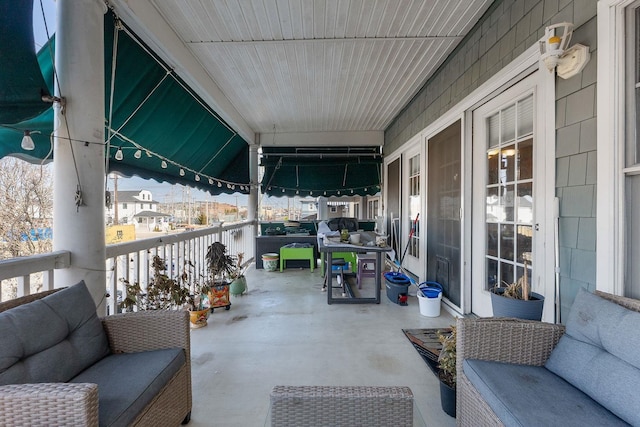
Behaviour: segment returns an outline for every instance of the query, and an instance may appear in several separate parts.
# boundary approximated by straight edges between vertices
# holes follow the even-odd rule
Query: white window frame
[[[465,172],[468,163],[472,157],[471,150],[471,143],[472,123],[471,116],[473,109],[518,81],[527,75],[539,69],[546,74],[542,84],[543,91],[542,95],[545,100],[553,100],[555,96],[555,75],[546,71],[546,66],[540,64],[540,50],[537,42],[495,74],[469,95],[428,126],[409,139],[406,143],[390,153],[385,155],[385,172],[388,163],[400,156],[409,147],[416,137],[420,137],[421,142],[426,140],[457,120],[462,120],[463,158],[463,179],[464,187],[463,191],[462,210],[464,228],[462,236],[463,254],[461,277],[463,285],[460,307],[454,306],[445,301],[444,307],[452,313],[471,313],[471,206],[470,201],[466,199],[471,193],[471,174]],[[549,125],[539,137],[551,146],[555,146],[555,128]],[[546,123],[555,123],[555,102],[548,102],[545,111]],[[545,224],[546,239],[547,243],[553,243],[553,224]],[[555,169],[550,167],[547,185],[555,186]],[[549,206],[550,213],[545,216],[552,219],[553,206]],[[546,295],[549,301],[555,300],[554,295]],[[553,264],[553,260],[547,260],[546,265]],[[551,164],[556,165],[552,160]]]
[[[624,180],[626,124],[626,41],[625,37],[626,19],[626,8],[636,0],[599,0],[597,11],[598,39],[597,62],[598,73],[597,80],[597,195],[596,214],[597,218],[596,269],[596,289],[623,296],[625,271],[625,225]]]

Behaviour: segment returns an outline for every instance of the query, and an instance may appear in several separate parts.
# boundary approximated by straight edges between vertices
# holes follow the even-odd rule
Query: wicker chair
[[[139,414],[133,425],[138,426],[175,426],[189,421],[192,403],[190,352],[190,332],[188,311],[166,311],[162,310],[119,314],[108,316],[102,319],[112,353],[129,353],[175,347],[183,348],[186,353],[186,363],[148,405]],[[59,426],[98,426],[98,389],[95,384],[69,383],[39,383],[37,384],[16,384],[0,386],[0,425]],[[0,303],[0,312],[36,300],[58,290],[53,290]]]
[[[565,331],[565,326],[547,323],[504,318],[488,318],[478,319],[458,318],[457,323],[457,406],[456,417],[458,426],[502,426],[503,424],[465,375],[462,366],[464,359],[475,359],[538,366],[543,366]],[[640,301],[596,291],[597,295],[632,310],[640,312]]]

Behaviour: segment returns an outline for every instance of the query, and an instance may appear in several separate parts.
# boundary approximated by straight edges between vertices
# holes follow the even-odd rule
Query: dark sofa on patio
[[[640,301],[599,292],[595,295],[581,288],[575,300],[565,326],[546,323],[499,318],[471,319],[458,319],[457,352],[457,424],[461,426],[533,426],[640,425],[640,328]]]
[[[84,281],[70,287],[28,296],[0,304],[0,425],[83,426],[174,426],[189,420],[192,401],[191,389],[190,338],[188,311],[153,311],[118,314],[99,319],[96,314],[96,307]]]

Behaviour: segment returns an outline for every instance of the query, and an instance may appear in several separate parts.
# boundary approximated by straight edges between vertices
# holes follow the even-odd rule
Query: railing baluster
[[[126,279],[132,282],[139,282],[144,291],[151,277],[150,267],[152,255],[162,256],[168,264],[170,277],[176,278],[182,271],[185,261],[191,261],[195,266],[195,272],[200,280],[206,278],[207,268],[205,257],[208,247],[214,242],[218,241],[226,245],[228,254],[237,255],[240,251],[245,254],[244,263],[250,262],[254,257],[254,232],[256,222],[245,221],[237,224],[223,225],[175,234],[163,234],[159,237],[111,245],[107,246],[107,256],[104,263],[107,273],[105,289],[110,296],[106,301],[110,315],[117,311],[117,291],[121,290],[124,298],[126,290],[119,279]],[[17,284],[17,296],[27,295],[31,293],[31,283],[42,284],[42,290],[52,289],[54,285],[54,269],[70,267],[72,254],[68,251],[55,252],[5,260],[0,260],[0,280],[3,287]],[[70,284],[55,284],[59,286],[67,286]],[[31,274],[41,273],[32,278]]]

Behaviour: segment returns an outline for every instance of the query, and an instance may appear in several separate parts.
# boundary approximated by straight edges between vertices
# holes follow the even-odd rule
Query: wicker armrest
[[[457,369],[461,371],[463,359],[477,359],[520,364],[543,366],[565,330],[564,326],[541,322],[502,318],[464,319],[460,317],[457,321]]]
[[[187,311],[156,310],[158,311],[145,311],[141,312],[116,314],[102,318],[103,325],[107,334],[112,353],[125,353],[146,351],[166,348],[177,347],[184,348],[188,361],[190,357],[190,339],[189,316]]]
[[[38,383],[36,384],[16,384],[0,386],[0,425],[31,426],[98,426],[98,390],[96,384],[80,383]]]

